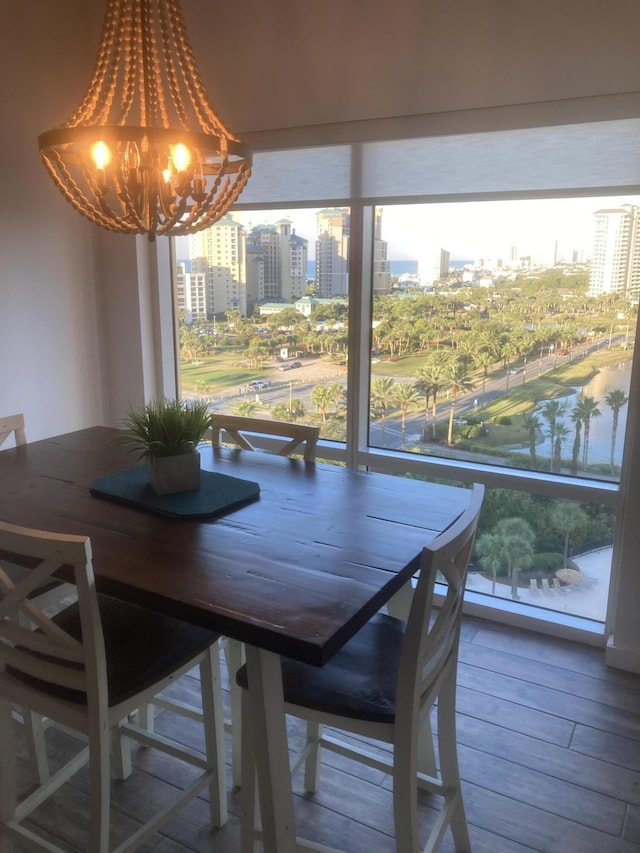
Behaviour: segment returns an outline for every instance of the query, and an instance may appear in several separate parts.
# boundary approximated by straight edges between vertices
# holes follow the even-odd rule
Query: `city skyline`
[[[409,205],[383,205],[382,238],[388,242],[388,256],[390,260],[419,260],[421,246],[427,237],[449,253],[453,261],[467,260],[472,261],[479,258],[508,259],[515,249],[518,256],[539,256],[545,263],[552,263],[555,257],[570,262],[575,251],[586,261],[592,252],[596,211],[602,208],[619,207],[625,204],[640,205],[640,197],[625,195],[559,199],[529,199],[501,201],[455,202]],[[322,208],[235,211],[231,214],[248,229],[256,225],[271,224],[281,218],[289,218],[297,234],[309,241],[309,259],[314,260],[316,233],[316,211]],[[178,238],[178,258],[188,258],[188,238]]]

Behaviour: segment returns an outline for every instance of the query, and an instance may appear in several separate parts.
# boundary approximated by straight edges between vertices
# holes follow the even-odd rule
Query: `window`
[[[640,123],[632,120],[574,126],[258,154],[253,176],[232,219],[240,223],[238,303],[247,310],[217,303],[208,323],[196,325],[186,310],[180,314],[182,394],[208,396],[213,410],[308,421],[321,425],[321,457],[403,476],[485,482],[489,489],[467,594],[469,604],[559,621],[580,616],[603,634],[618,512],[623,449],[636,439],[626,420],[637,379],[632,370],[640,280],[638,169],[629,144]],[[269,206],[271,199],[288,199],[289,208]],[[178,245],[177,261],[189,261]]]

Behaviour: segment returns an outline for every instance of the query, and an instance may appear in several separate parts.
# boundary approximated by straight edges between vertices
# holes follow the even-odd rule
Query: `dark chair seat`
[[[378,613],[324,666],[319,668],[282,657],[283,690],[285,702],[325,713],[374,722],[393,723],[395,716],[396,690],[401,649],[406,625],[400,620]],[[243,689],[247,687],[246,665],[237,673],[237,682]]]
[[[219,635],[208,630],[104,595],[98,595],[98,601],[105,645],[109,706],[113,707],[157,683],[205,650],[218,639]],[[20,673],[20,678],[49,693],[72,702],[86,704],[86,694],[47,683]],[[79,606],[74,603],[56,615],[52,620],[76,639],[81,638]]]

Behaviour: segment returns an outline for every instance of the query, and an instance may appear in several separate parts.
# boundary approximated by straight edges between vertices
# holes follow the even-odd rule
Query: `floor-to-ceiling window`
[[[575,161],[587,161],[593,143],[585,128],[559,133],[563,144],[575,143],[575,160],[555,147],[556,161],[524,163],[521,150],[536,141],[527,137],[507,138],[497,155],[487,139],[445,142],[429,140],[428,165],[412,163],[423,183],[395,167],[380,174],[379,166],[401,143],[378,143],[369,150],[344,146],[295,152],[298,174],[273,191],[273,179],[258,178],[255,196],[215,226],[215,238],[192,237],[177,244],[181,393],[209,398],[212,410],[317,423],[321,429],[321,457],[405,476],[484,482],[489,486],[469,580],[467,601],[512,613],[528,612],[555,621],[581,616],[596,627],[605,623],[620,494],[619,481],[630,401],[636,384],[632,372],[640,281],[639,198],[608,173],[587,182]],[[513,161],[505,173],[474,172],[467,159],[476,146],[495,166],[507,150]],[[600,144],[613,144],[622,130],[614,122]],[[283,152],[269,152],[265,156],[266,173],[273,166]],[[420,141],[412,140],[401,150],[409,158]],[[287,199],[287,206],[268,204],[270,199]]]

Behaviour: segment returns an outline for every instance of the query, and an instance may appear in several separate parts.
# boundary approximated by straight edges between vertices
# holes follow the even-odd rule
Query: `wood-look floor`
[[[606,668],[603,651],[473,619],[465,619],[460,653],[458,707],[459,754],[473,853],[637,853],[640,849],[640,677]],[[298,833],[319,842],[341,847],[349,853],[389,853],[395,851],[389,777],[326,753],[319,794],[304,795],[299,777],[295,783]],[[228,768],[230,818],[225,828],[212,832],[207,825],[208,810],[202,798],[193,802],[143,849],[166,853],[182,851],[229,853],[239,849],[239,791],[233,791]],[[135,760],[140,770],[124,783],[113,783],[114,834],[119,837],[185,779],[174,763],[149,751],[141,751]],[[87,813],[86,774],[84,770],[55,805],[44,808],[39,822],[54,836],[72,841],[68,849],[84,851],[81,824]],[[69,750],[70,738],[61,732],[48,731],[54,761]],[[426,796],[420,808],[425,827],[433,818],[434,810]],[[448,833],[441,849],[445,853],[455,850]],[[181,722],[186,739],[198,735]],[[23,766],[22,786],[28,785],[28,767]]]

